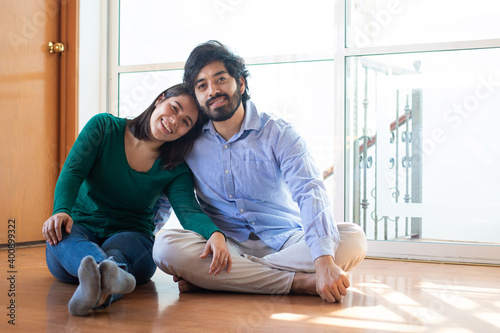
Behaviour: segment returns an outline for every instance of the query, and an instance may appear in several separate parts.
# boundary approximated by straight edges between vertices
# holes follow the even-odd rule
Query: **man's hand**
[[[200,257],[205,259],[211,252],[213,255],[212,261],[210,267],[209,274],[217,275],[227,267],[227,272],[229,273],[232,265],[232,261],[230,253],[226,243],[224,235],[220,232],[214,232],[208,240]]]
[[[316,273],[316,290],[323,300],[330,302],[340,302],[347,293],[347,289],[350,285],[348,274],[335,264],[332,256],[326,255],[317,258],[314,262]]]
[[[68,234],[70,233],[73,225],[73,221],[71,217],[66,213],[57,213],[52,216],[43,223],[42,233],[45,239],[51,246],[56,244],[62,240],[62,227],[65,226],[65,229]]]

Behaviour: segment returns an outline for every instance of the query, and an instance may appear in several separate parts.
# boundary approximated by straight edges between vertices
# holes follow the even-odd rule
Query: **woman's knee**
[[[152,258],[147,258],[149,259],[143,260],[141,265],[136,265],[129,270],[129,274],[130,272],[136,279],[136,281],[137,285],[145,283],[149,281],[152,277],[156,271],[157,267]]]
[[[49,249],[50,244],[47,244],[46,253],[46,260],[47,266],[50,272],[54,277],[60,281],[67,283],[78,283],[78,277],[69,273],[62,265],[57,258]]]

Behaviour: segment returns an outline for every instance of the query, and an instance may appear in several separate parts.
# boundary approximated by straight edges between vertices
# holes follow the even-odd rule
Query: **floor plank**
[[[0,251],[3,274],[1,288],[1,332],[135,332],[484,332],[500,332],[500,268],[494,267],[439,264],[376,260],[366,260],[350,274],[352,286],[349,293],[340,304],[328,304],[313,296],[291,295],[286,296],[254,295],[210,292],[179,294],[176,285],[168,275],[158,270],[150,282],[140,286],[131,294],[127,295],[107,309],[94,312],[86,317],[72,317],[67,310],[67,303],[77,286],[59,282],[52,277],[45,264],[44,247],[16,248],[14,274],[7,265],[8,255],[6,250]],[[9,324],[11,309],[7,308],[11,300],[15,300],[15,325]],[[16,297],[7,296],[13,288]],[[8,278],[15,275],[12,285]]]

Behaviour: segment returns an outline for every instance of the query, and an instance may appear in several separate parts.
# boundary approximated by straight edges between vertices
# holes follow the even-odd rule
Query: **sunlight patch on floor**
[[[402,323],[406,322],[405,318],[388,309],[388,308],[382,305],[368,307],[356,306],[349,308],[347,308],[337,311],[331,313],[332,318],[336,318],[340,317],[345,318],[363,318],[367,320],[377,320],[387,322]]]
[[[309,318],[309,316],[290,313],[276,313],[278,314],[273,314],[271,315],[271,319],[283,320],[290,321],[302,321],[308,318]]]
[[[386,301],[392,304],[398,305],[417,306],[420,304],[414,300],[406,295],[399,292],[394,291],[386,293],[382,296]]]
[[[482,312],[477,312],[472,315],[486,322],[495,327],[500,331],[500,313],[496,313],[484,311]]]
[[[438,284],[431,282],[424,281],[420,283],[420,287],[425,291],[435,292],[436,291],[445,291],[456,292],[462,294],[473,296],[479,296],[486,295],[489,297],[493,297],[494,294],[500,296],[500,288],[491,288],[479,287],[465,286],[457,285],[456,281],[454,282],[446,281],[442,284]]]
[[[310,323],[324,325],[328,325],[338,327],[344,327],[362,329],[379,330],[385,332],[421,332],[425,331],[425,327],[421,326],[406,324],[389,323],[385,321],[378,321],[360,320],[340,318],[320,317],[309,320]]]

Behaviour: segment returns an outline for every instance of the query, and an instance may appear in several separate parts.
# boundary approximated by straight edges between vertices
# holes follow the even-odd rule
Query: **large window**
[[[499,3],[492,0],[471,1],[347,0],[346,4],[345,77],[345,171],[343,175],[346,219],[356,221],[362,225],[370,242],[371,255],[424,259],[500,263],[500,219],[496,212],[500,206],[500,178],[496,174],[496,166],[500,161],[500,152],[496,137],[500,116],[500,67],[497,60],[500,55]]]
[[[500,158],[495,129],[500,122],[500,67],[497,60],[500,55],[500,4],[495,0],[259,0],[245,1],[223,0],[153,1],[112,0],[110,10],[110,112],[123,117],[133,117],[143,111],[157,94],[167,87],[182,80],[184,61],[195,46],[210,39],[219,40],[244,57],[251,74],[248,82],[252,99],[260,110],[276,114],[294,123],[307,140],[324,177],[335,208],[335,220],[359,223],[368,235],[370,256],[489,263],[500,263],[500,220],[495,212],[500,205],[500,178],[494,174]]]

